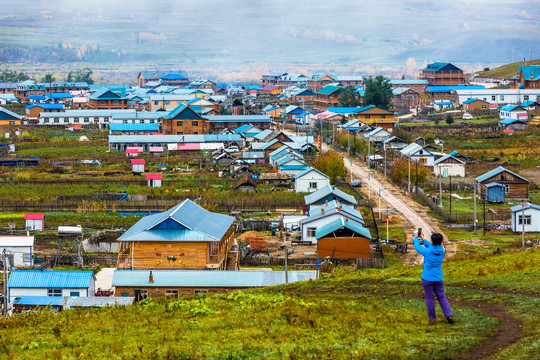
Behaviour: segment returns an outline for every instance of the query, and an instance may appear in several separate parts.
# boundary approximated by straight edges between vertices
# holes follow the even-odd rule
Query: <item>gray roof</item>
[[[453,156],[449,154],[447,154],[438,159],[434,162],[434,165],[436,165],[445,161],[451,158],[462,164],[465,164],[462,160],[458,159]]]
[[[230,216],[210,212],[196,204],[192,200],[187,199],[178,205],[164,212],[144,217],[140,220],[116,240],[121,241],[220,241],[232,224],[235,218]]]
[[[134,110],[120,109],[97,109],[93,110],[65,110],[64,112],[48,113],[41,113],[39,117],[111,117],[115,114],[134,114],[135,112]]]
[[[536,210],[540,210],[540,205],[533,204],[529,202],[523,207],[523,211],[524,210],[531,208]],[[517,205],[510,208],[512,212],[522,211],[522,205]]]
[[[270,117],[267,115],[207,115],[206,117],[209,122],[251,122],[249,121],[258,122],[270,122]]]
[[[113,277],[112,286],[143,287],[186,287],[190,288],[197,287],[205,288],[212,287],[227,287],[234,288],[257,287],[280,285],[285,283],[285,275],[284,271],[238,271],[178,270],[152,270],[153,282],[149,283],[150,270],[115,270]],[[316,271],[288,271],[288,282],[293,282],[304,281],[316,278]]]
[[[481,182],[482,182],[502,172],[507,172],[529,183],[529,180],[528,180],[505,168],[501,166],[499,166],[499,167],[488,172],[476,178],[476,181]]]
[[[181,143],[194,143],[217,142],[226,142],[231,141],[240,142],[242,139],[240,134],[201,134],[197,135],[109,135],[109,142],[112,143]]]
[[[349,195],[338,189],[335,186],[327,185],[322,188],[304,197],[306,204],[313,204],[318,200],[323,198],[331,194],[333,194],[353,204],[357,204],[356,200],[353,195]]]
[[[133,297],[113,297],[93,296],[88,297],[69,297],[65,300],[64,305],[71,307],[100,307],[113,306],[117,305],[120,306],[133,305],[135,298]]]

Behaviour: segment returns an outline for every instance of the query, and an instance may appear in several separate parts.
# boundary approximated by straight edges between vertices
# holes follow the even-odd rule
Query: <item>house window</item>
[[[197,289],[195,290],[194,291],[194,292],[196,295],[201,294],[206,295],[208,292],[208,290],[204,289]]]
[[[481,105],[482,110],[483,109],[487,109],[487,105]]]
[[[9,121],[9,125],[15,125],[15,121]]]
[[[309,189],[313,189],[316,190],[317,188],[317,182],[309,182]]]
[[[69,122],[68,118],[64,118],[63,121],[64,123],[68,123]]]
[[[165,292],[166,297],[171,298],[178,298],[178,294],[179,294],[178,290],[166,290],[166,294]]]
[[[79,123],[79,118],[77,117],[75,117],[74,120],[75,123]]]
[[[115,104],[119,104],[119,101],[118,100],[114,100],[113,103]]]
[[[159,101],[154,101],[154,105],[159,105]]]
[[[175,134],[179,135],[183,135],[183,132],[178,132]]]
[[[170,101],[164,101],[164,105],[170,105]]]
[[[183,125],[183,121],[177,121],[177,125],[178,127],[182,127]]]
[[[32,256],[31,254],[23,254],[22,258],[23,260],[23,262],[31,262]]]
[[[529,95],[524,95],[524,101],[528,101],[529,99]]]
[[[85,123],[89,123],[89,118],[87,117],[85,117],[84,120]]]
[[[54,123],[59,123],[59,118],[54,118]]]
[[[135,297],[135,301],[137,302],[146,299],[148,297],[147,294],[147,290],[140,290],[138,289],[134,291]]]
[[[505,194],[508,194],[509,192],[509,186],[507,185],[503,185],[503,187]]]
[[[62,289],[48,289],[48,296],[62,296]]]
[[[47,118],[45,118],[43,122],[45,123],[49,123],[49,119]]]
[[[523,225],[523,221],[524,221],[524,225],[531,225],[531,215],[526,215],[523,217],[522,215],[518,215],[518,225]]]
[[[95,117],[94,120],[95,123],[99,122],[99,118],[97,117]]]
[[[71,291],[70,293],[70,297],[78,297],[80,296],[80,292],[78,291]]]
[[[365,119],[370,119],[370,115],[365,115]]]
[[[126,124],[127,124],[128,120],[123,120],[123,123]]]
[[[198,132],[192,132],[193,135],[198,135]]]
[[[311,238],[315,238],[316,234],[316,228],[308,228],[307,231],[307,237]]]
[[[150,119],[149,121],[150,123],[154,123],[156,121],[154,119]]]
[[[105,101],[104,100],[100,100],[99,103],[100,104],[105,104]]]
[[[197,127],[198,125],[198,121],[192,121],[192,125],[193,127]]]
[[[381,119],[385,119],[385,115],[381,115]]]
[[[504,95],[500,95],[500,101],[504,101]]]
[[[491,98],[492,101],[496,101],[496,95],[492,95]]]

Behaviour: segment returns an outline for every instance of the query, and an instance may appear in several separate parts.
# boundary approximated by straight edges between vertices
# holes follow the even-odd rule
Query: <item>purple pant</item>
[[[451,308],[447,299],[444,292],[444,285],[443,281],[430,281],[422,280],[422,283],[424,290],[428,315],[430,321],[435,321],[436,319],[435,307],[434,298],[434,294],[436,295],[445,317],[452,316]]]

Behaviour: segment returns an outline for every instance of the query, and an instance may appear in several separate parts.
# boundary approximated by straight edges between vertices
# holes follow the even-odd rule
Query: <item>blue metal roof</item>
[[[262,123],[270,122],[270,117],[267,115],[209,115],[205,117],[210,121],[208,122],[235,122],[239,123],[248,122],[246,123],[253,122]]]
[[[199,134],[195,135],[109,135],[109,143],[172,143],[194,143],[217,142],[228,142],[230,141],[241,142],[242,138],[240,134]]]
[[[355,113],[355,111],[359,108],[357,107],[330,107],[326,110],[329,112],[340,114]]]
[[[320,205],[318,206],[314,205],[310,206],[310,209],[308,213],[309,216],[314,216],[322,212],[323,209],[325,213],[335,210],[339,209],[345,213],[356,217],[363,220],[361,213],[352,206],[343,204],[340,204],[337,200],[333,200],[328,202],[328,204]]]
[[[500,121],[498,123],[502,125],[507,125],[515,123],[527,124],[527,123],[521,120],[508,118]]]
[[[454,104],[450,101],[441,101],[439,102],[434,102],[434,104],[439,105],[450,105]]]
[[[393,85],[428,85],[428,80],[424,79],[400,79],[398,80],[390,80],[390,83]]]
[[[463,104],[467,104],[476,102],[477,101],[481,101],[485,102],[485,101],[475,98],[470,98],[472,99],[468,99],[464,101],[463,100]]]
[[[501,166],[499,166],[499,167],[488,172],[476,178],[476,181],[481,182],[482,182],[502,172],[507,172],[529,183],[530,182],[526,179],[508,170]]]
[[[235,218],[230,216],[210,212],[196,204],[192,200],[187,199],[178,205],[164,212],[144,217],[140,220],[116,240],[121,241],[220,241],[232,224]]]
[[[110,131],[158,131],[159,129],[159,124],[157,123],[125,123],[127,124],[121,123],[110,123],[109,126]]]
[[[153,283],[149,283],[149,279],[150,271],[144,270],[115,270],[113,275],[112,286],[139,287],[198,287],[202,288],[211,287],[229,287],[233,288],[256,287],[273,286],[285,283],[285,275],[284,271],[237,271],[175,270],[152,270]],[[288,271],[288,278],[289,283],[308,280],[316,278],[316,271]]]
[[[307,165],[280,165],[280,170],[303,170],[310,167]]]
[[[520,106],[512,104],[508,104],[501,107],[500,110],[505,111],[512,111],[516,109],[516,108],[520,108]],[[523,108],[522,110],[524,110]]]
[[[264,130],[255,136],[254,135],[254,139],[261,140],[263,139],[272,133],[273,131],[269,129],[265,129],[267,130]]]
[[[49,103],[51,104],[35,104],[27,105],[26,107],[27,109],[31,109],[35,107],[37,107],[41,108],[45,110],[61,109],[65,108],[63,104]]]
[[[59,306],[63,305],[64,298],[61,296],[18,296],[13,300],[12,305],[21,305],[42,306]]]
[[[353,231],[358,234],[371,240],[371,235],[369,230],[361,225],[354,221],[347,221],[342,217],[341,217],[321,227],[316,230],[316,238],[319,239],[333,232],[343,228],[346,228]]]
[[[343,199],[352,204],[357,204],[356,200],[353,195],[349,195],[338,189],[334,186],[327,185],[322,188],[304,197],[305,203],[309,205],[314,203],[318,200],[332,194]]]
[[[440,92],[449,92],[457,90],[476,90],[485,89],[485,87],[480,85],[456,85],[454,86],[430,86],[423,91],[424,92],[429,92],[433,93]]]
[[[535,104],[538,104],[538,102],[530,100],[528,101],[526,101],[520,104],[519,106],[524,107],[528,107]]]
[[[436,165],[440,163],[445,161],[446,160],[451,158],[457,161],[462,164],[466,164],[461,160],[456,158],[451,154],[447,154],[438,159],[434,162],[434,165]]]
[[[536,80],[540,79],[540,65],[529,65],[527,66],[523,66],[519,68],[519,71],[522,71],[524,80]]]
[[[486,184],[486,188],[499,187],[503,187],[503,185],[499,183],[495,182],[490,182],[492,183]]]
[[[125,94],[120,93],[120,95],[109,89],[105,87],[103,87],[94,93],[90,95],[86,96],[90,99],[103,100],[116,100],[124,98]]]
[[[8,287],[13,288],[89,288],[92,280],[94,276],[92,271],[59,271],[47,270],[43,271],[37,270],[13,270],[10,275],[8,282]]]
[[[0,107],[0,112],[2,112],[14,118],[19,120],[23,117],[9,110],[2,107]]]
[[[523,207],[523,210],[526,210],[530,208],[538,210],[540,210],[540,205],[533,204],[529,202]],[[510,208],[512,212],[522,211],[522,205],[517,205]]]

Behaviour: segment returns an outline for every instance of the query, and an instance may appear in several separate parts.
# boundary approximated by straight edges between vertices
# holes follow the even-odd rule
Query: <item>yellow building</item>
[[[164,109],[162,110],[170,111],[178,107],[179,105],[184,104],[198,97],[192,94],[188,95],[177,95],[173,94],[167,95],[159,95],[151,95],[149,99],[150,111],[155,111],[159,109]]]
[[[364,123],[376,127],[380,127],[390,131],[394,128],[395,124],[395,117],[393,112],[379,108],[373,105],[369,105],[361,108],[357,111],[353,112],[354,118],[359,120]]]

